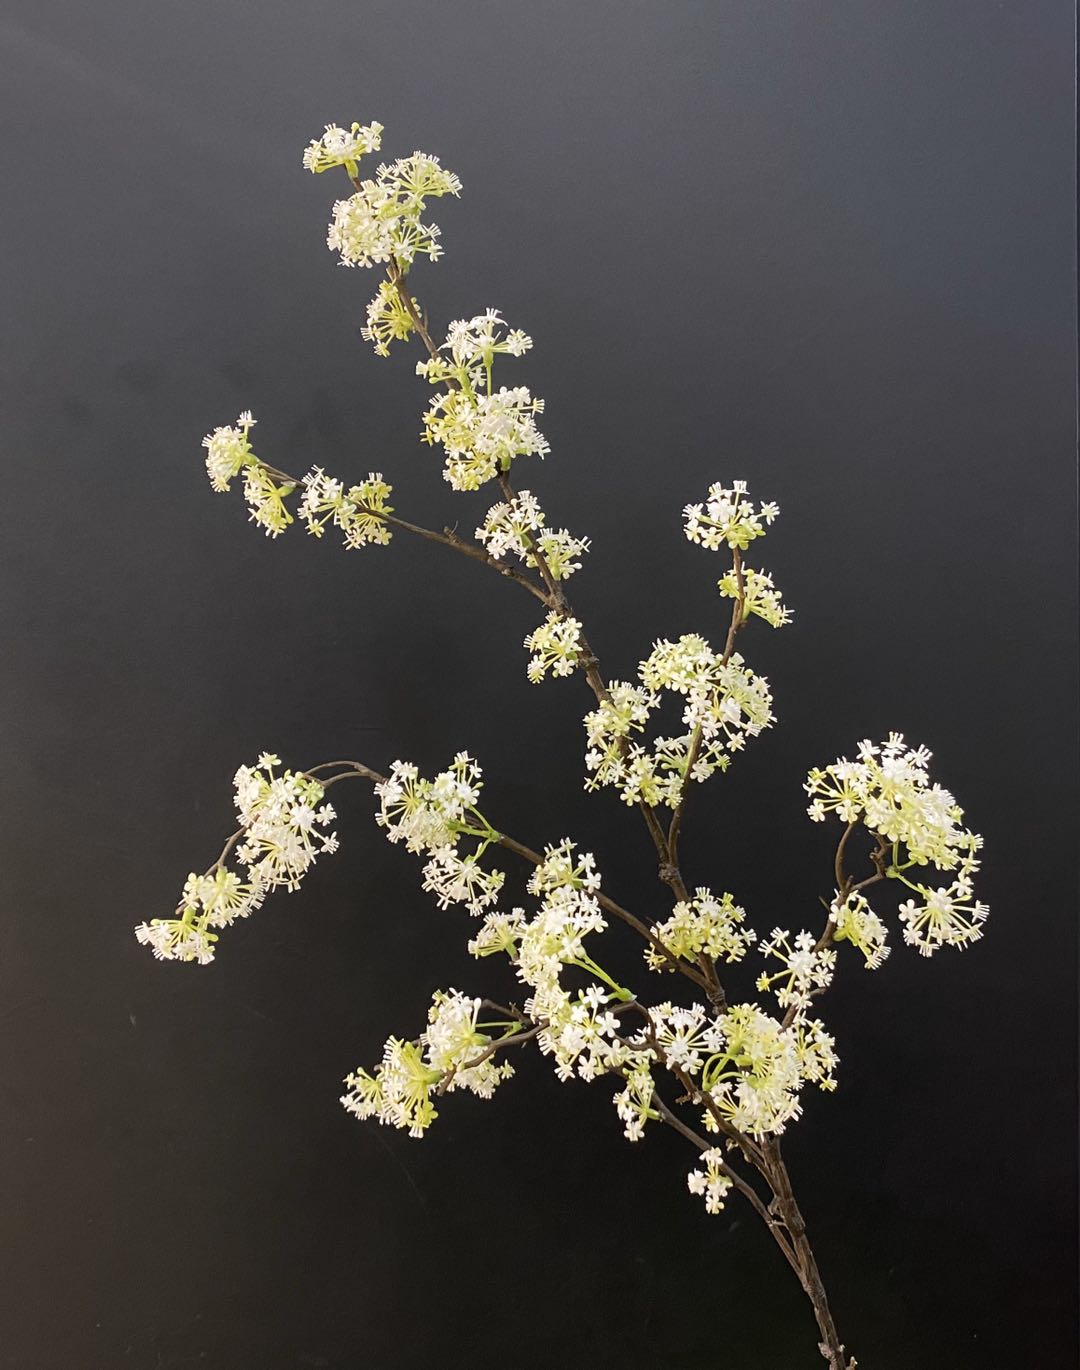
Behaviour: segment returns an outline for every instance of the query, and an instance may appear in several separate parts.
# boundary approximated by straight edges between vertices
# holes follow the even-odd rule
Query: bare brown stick
[[[795,1198],[778,1140],[772,1137],[765,1145],[765,1175],[775,1195],[768,1211],[780,1217],[787,1232],[794,1259],[792,1264],[812,1305],[822,1340],[818,1348],[831,1370],[855,1370],[855,1361],[847,1359],[844,1346],[840,1341],[817,1264],[808,1239],[804,1220]]]

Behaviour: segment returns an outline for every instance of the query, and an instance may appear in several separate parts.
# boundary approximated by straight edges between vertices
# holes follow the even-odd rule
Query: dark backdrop
[[[994,912],[982,945],[925,963],[900,946],[879,976],[844,973],[827,1006],[843,1062],[836,1096],[813,1095],[787,1149],[842,1330],[867,1370],[1073,1365],[1074,832],[1072,12],[1064,0],[1023,3],[207,3],[13,3],[0,22],[4,57],[4,661],[0,1360],[13,1370],[544,1367],[776,1370],[817,1365],[809,1309],[768,1240],[735,1201],[715,1220],[685,1193],[686,1149],[667,1135],[625,1145],[604,1086],[560,1085],[537,1058],[491,1103],[455,1097],[425,1142],[350,1120],[336,1103],[342,1074],[377,1057],[385,1034],[415,1030],[434,985],[490,983],[463,952],[468,920],[430,906],[413,859],[381,840],[360,791],[340,795],[344,852],[227,936],[212,968],[155,964],[130,936],[133,923],[167,912],[187,871],[211,860],[230,825],[232,769],[268,747],[300,766],[340,754],[437,766],[465,746],[487,766],[491,814],[535,844],[571,833],[600,856],[613,892],[651,911],[664,903],[633,813],[580,789],[582,682],[527,685],[520,639],[536,622],[532,603],[480,569],[419,544],[349,554],[296,533],[273,545],[246,524],[242,501],[207,491],[199,438],[251,406],[263,454],[293,468],[388,473],[403,511],[472,528],[488,499],[452,495],[416,434],[426,391],[406,357],[378,361],[357,334],[375,276],[338,270],[322,239],[335,179],[303,173],[299,153],[326,121],[382,120],[390,155],[429,148],[464,178],[462,201],[437,206],[447,257],[415,278],[435,321],[497,306],[538,340],[530,359],[508,366],[547,401],[552,457],[526,474],[557,520],[592,534],[595,549],[572,589],[610,674],[626,676],[657,635],[721,630],[713,561],[682,539],[678,509],[715,479],[741,475],[784,508],[765,558],[797,611],[789,632],[755,631],[745,647],[773,682],[781,723],[696,799],[684,846],[691,879],[733,889],[759,926],[816,924],[830,881],[830,837],[803,817],[805,770],[893,727],[926,744],[987,842],[983,892]]]

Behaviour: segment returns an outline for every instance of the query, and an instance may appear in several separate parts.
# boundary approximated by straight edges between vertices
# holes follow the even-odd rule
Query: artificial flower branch
[[[912,895],[895,911],[906,943],[924,956],[979,940],[988,909],[973,896],[982,839],[963,825],[963,809],[929,774],[930,753],[893,733],[807,775],[810,820],[842,823],[833,863],[834,890],[821,934],[780,928],[760,938],[731,894],[686,885],[678,849],[692,787],[728,770],[734,758],[775,722],[770,687],[735,648],[752,616],[778,630],[792,618],[768,572],[747,558],[779,514],[776,504],[751,501],[744,481],[711,484],[704,500],[683,508],[684,536],[708,552],[730,552],[731,566],[715,583],[732,608],[721,651],[696,633],[656,641],[631,682],[607,678],[564,589],[590,547],[588,538],[551,526],[537,496],[512,481],[514,464],[550,451],[536,421],[545,406],[526,386],[495,386],[496,359],[523,357],[533,341],[494,310],[451,323],[440,345],[407,281],[416,259],[441,257],[440,228],[426,219],[429,200],[460,194],[461,182],[428,153],[416,152],[361,177],[360,161],[381,147],[382,125],[331,126],[304,151],[304,165],[315,174],[342,166],[354,193],[334,204],[326,241],[347,268],[384,267],[362,333],[380,357],[416,336],[427,354],[415,369],[436,391],[423,417],[422,442],[443,451],[443,478],[460,494],[492,487],[500,494],[469,539],[403,520],[388,502],[393,489],[378,472],[349,488],[317,466],[300,480],[262,461],[251,448],[252,413],[206,435],[206,471],[217,492],[241,476],[251,519],[274,539],[299,518],[316,537],[333,525],[350,549],[387,545],[397,531],[445,546],[523,586],[548,615],[525,639],[530,682],[582,673],[596,705],[585,717],[585,789],[610,789],[641,814],[674,904],[667,916],[648,923],[606,895],[593,857],[567,838],[538,852],[501,832],[481,811],[482,769],[465,751],[431,779],[399,759],[385,775],[357,761],[336,761],[293,772],[268,752],[233,777],[240,824],[211,868],[186,880],[174,917],[141,924],[135,933],[162,961],[212,962],[220,930],[255,911],[273,889],[296,890],[315,861],[339,845],[326,792],[348,778],[368,781],[377,800],[376,824],[423,860],[422,884],[441,908],[460,906],[480,921],[468,949],[476,959],[503,958],[529,994],[522,1008],[448,989],[434,991],[425,1028],[415,1038],[387,1038],[379,1066],[347,1075],[342,1103],[350,1113],[424,1136],[447,1096],[463,1090],[486,1100],[514,1072],[505,1050],[534,1042],[562,1080],[616,1080],[614,1105],[627,1139],[636,1143],[656,1121],[679,1132],[700,1157],[685,1183],[713,1215],[734,1188],[761,1218],[808,1296],[829,1370],[854,1370],[840,1340],[780,1148],[780,1136],[801,1113],[804,1088],[835,1088],[836,1043],[811,1010],[832,983],[840,957],[858,953],[866,970],[878,971],[890,952],[888,924],[866,896],[892,880]],[[680,974],[707,1002],[649,1004],[601,965],[593,949],[610,916],[641,937],[647,970]],[[490,864],[501,849],[526,863],[529,908],[501,906],[506,873]],[[765,961],[751,997],[730,999],[719,974],[736,976],[752,952]],[[849,843],[860,828],[873,840],[869,874],[857,880],[846,864]],[[675,703],[683,730],[660,734],[662,710]],[[682,1090],[673,1107],[660,1095],[660,1073]],[[679,1115],[678,1108],[696,1109],[704,1134]],[[945,883],[925,884],[929,869],[947,873]]]

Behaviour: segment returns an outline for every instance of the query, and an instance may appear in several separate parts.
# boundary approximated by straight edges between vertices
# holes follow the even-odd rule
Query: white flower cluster
[[[378,263],[393,263],[400,271],[407,271],[419,254],[435,261],[441,254],[438,225],[421,222],[427,199],[459,194],[462,186],[457,176],[442,167],[436,157],[416,151],[410,156],[377,168],[375,179],[363,180],[354,194],[335,203],[327,237],[328,248],[339,253],[341,265],[366,268]]]
[[[156,919],[138,926],[135,931],[138,942],[150,947],[157,959],[197,962],[205,965],[213,960],[217,935],[210,930],[220,928],[248,915],[261,905],[266,889],[260,882],[244,882],[238,874],[220,866],[205,874],[190,873],[177,908],[178,917],[173,919]]]
[[[514,908],[509,913],[493,912],[487,914],[478,932],[468,943],[468,950],[472,956],[479,958],[502,953],[512,960],[516,958],[518,945],[523,935],[527,921],[524,909]]]
[[[294,520],[284,501],[295,491],[295,485],[290,482],[279,483],[267,467],[260,463],[248,465],[245,472],[244,497],[249,507],[249,519],[262,528],[267,536],[277,538]]]
[[[809,1006],[813,995],[824,990],[831,984],[835,968],[836,952],[826,947],[818,948],[813,934],[804,930],[796,935],[792,944],[788,930],[775,928],[769,939],[759,944],[759,950],[764,956],[778,959],[784,968],[772,974],[764,972],[757,978],[756,987],[759,992],[772,991],[780,1007],[804,1010]]]
[[[516,955],[518,976],[542,999],[557,989],[564,966],[571,965],[594,972],[595,964],[585,950],[584,939],[590,934],[603,931],[607,925],[594,894],[601,883],[591,854],[585,854],[576,863],[573,843],[567,838],[560,845],[546,849],[545,859],[530,878],[529,891],[541,901],[535,916],[523,925]],[[533,1016],[548,1017],[545,1012]]]
[[[508,327],[498,311],[489,307],[484,313],[468,319],[454,320],[449,324],[446,339],[437,356],[417,364],[417,373],[434,385],[448,381],[464,389],[476,389],[484,385],[490,390],[490,377],[495,356],[501,354],[519,357],[532,348],[532,339],[520,329]]]
[[[722,1150],[718,1148],[710,1148],[701,1152],[700,1160],[705,1163],[705,1170],[694,1169],[689,1172],[687,1179],[688,1190],[693,1194],[704,1196],[706,1212],[713,1215],[718,1214],[724,1207],[724,1199],[732,1186],[732,1182],[721,1169],[724,1163]]]
[[[336,811],[323,801],[325,793],[322,784],[307,775],[287,770],[275,776],[274,769],[282,764],[278,756],[263,753],[254,767],[240,766],[234,777],[236,803],[245,839],[236,851],[237,859],[248,868],[249,878],[266,886],[295,890],[320,853],[337,851],[337,835],[318,832],[333,821]]]
[[[601,881],[591,854],[576,855],[573,842],[567,839],[555,846],[549,846],[529,882],[529,891],[541,901],[537,914],[528,919],[523,910],[488,914],[479,934],[470,944],[470,951],[479,958],[502,950],[513,960],[519,978],[532,990],[525,1009],[540,1029],[537,1041],[543,1053],[553,1056],[556,1073],[564,1081],[575,1075],[588,1081],[625,1065],[628,1050],[618,1037],[618,1018],[608,1006],[632,997],[612,980],[585,950],[585,938],[607,927],[596,896]],[[594,983],[576,992],[565,989],[561,977],[566,967],[581,969],[609,987]]]
[[[429,860],[424,869],[423,887],[434,894],[441,908],[460,903],[475,915],[495,901],[505,878],[503,871],[483,868],[479,859],[488,845],[499,837],[476,807],[482,787],[481,768],[463,751],[456,756],[453,765],[430,780],[422,778],[413,763],[394,761],[389,779],[374,786],[381,808],[375,819],[393,844],[402,840],[411,852],[428,854]],[[478,847],[464,855],[459,849],[462,839],[477,839]]]
[[[555,611],[550,611],[543,623],[524,638],[524,645],[533,654],[527,666],[527,678],[534,683],[542,681],[549,670],[554,676],[563,677],[572,675],[579,661],[581,648],[581,623],[573,617],[566,617]]]
[[[482,525],[476,529],[476,536],[491,556],[499,561],[509,550],[530,567],[537,565],[533,548],[540,552],[553,579],[562,581],[581,568],[580,557],[589,550],[589,539],[573,537],[566,528],[552,530],[545,527],[545,514],[535,497],[528,490],[522,490],[509,502],[497,503],[490,508]]]
[[[556,1076],[564,1082],[576,1076],[589,1082],[618,1067],[625,1058],[625,1048],[617,1041],[618,1019],[606,1006],[615,998],[596,983],[574,994],[555,984],[546,984],[536,989],[526,1005],[528,1011],[544,1025],[537,1039],[541,1051],[554,1057]]]
[[[733,1006],[717,1020],[714,1053],[702,1075],[702,1085],[718,1112],[740,1131],[756,1137],[782,1133],[787,1123],[801,1113],[800,1090],[807,1081],[827,1090],[836,1088],[832,1073],[837,1063],[833,1041],[820,1022],[799,1017],[787,1028],[752,1003]],[[709,1130],[718,1130],[712,1111],[705,1111],[704,1122]]]
[[[279,485],[270,470],[257,457],[250,446],[249,431],[256,421],[248,410],[239,415],[236,425],[216,428],[203,439],[203,446],[207,448],[206,467],[212,488],[219,493],[229,491],[232,479],[244,473],[244,496],[249,508],[249,517],[271,537],[276,537],[294,521],[284,502],[296,487],[288,482]]]
[[[343,166],[349,176],[357,176],[356,164],[361,156],[380,149],[383,126],[375,122],[366,126],[354,122],[348,130],[335,125],[326,125],[323,136],[311,142],[303,154],[303,166],[314,173],[320,173],[337,166]]]
[[[423,872],[423,888],[434,894],[439,907],[444,909],[453,904],[463,904],[473,915],[478,915],[497,899],[504,881],[504,872],[496,869],[489,870],[480,865],[477,852],[461,855],[456,846],[447,845],[433,850]]]
[[[778,628],[788,625],[792,619],[792,612],[782,602],[780,593],[775,587],[771,577],[766,571],[745,567],[740,572],[730,571],[717,582],[722,597],[742,600],[742,622],[752,615],[759,617],[771,627]]]
[[[622,1070],[627,1085],[615,1101],[628,1140],[639,1140],[647,1122],[660,1116],[653,1106],[652,1070],[658,1063],[675,1073],[695,1101],[704,1106],[703,1119],[709,1132],[720,1132],[726,1125],[755,1138],[780,1133],[801,1110],[800,1092],[807,1082],[829,1091],[835,1087],[833,1071],[837,1063],[832,1040],[819,1020],[808,1020],[800,1008],[788,1027],[753,1004],[737,1004],[715,1017],[701,1003],[687,1007],[667,1002],[648,1008],[649,1028],[624,1041]]]
[[[408,340],[415,329],[415,323],[396,284],[387,279],[380,283],[375,296],[368,304],[366,325],[361,329],[362,338],[373,343],[375,354],[385,357],[389,356],[391,342]],[[419,305],[415,298],[410,297],[413,307],[419,317]]]
[[[533,417],[543,411],[543,399],[534,399],[527,388],[521,386],[482,394],[458,388],[437,395],[423,417],[424,431],[421,439],[430,445],[441,444],[445,452],[444,477],[456,491],[475,490],[509,468],[516,457],[534,455],[542,457],[550,450]]]
[[[162,959],[208,963],[213,960],[216,931],[259,908],[269,888],[282,887],[294,891],[318,854],[337,850],[337,835],[318,832],[335,818],[333,807],[323,803],[325,792],[321,784],[307,775],[286,770],[278,776],[273,772],[281,763],[277,755],[262,754],[253,768],[240,767],[233,779],[243,841],[236,849],[236,860],[247,869],[243,877],[225,866],[223,857],[204,875],[191,874],[186,880],[174,919],[155,919],[136,928],[136,938]]]
[[[439,353],[448,353],[417,364],[417,372],[434,384],[446,383],[448,389],[435,396],[423,417],[423,441],[430,445],[442,445],[445,453],[444,476],[455,490],[474,490],[507,470],[518,456],[544,455],[551,449],[535,423],[535,416],[543,411],[544,403],[524,387],[492,389],[492,362],[498,352],[520,357],[532,342],[521,330],[507,329],[497,311],[488,309],[485,314],[453,323]]]
[[[392,844],[403,840],[410,852],[430,851],[452,843],[465,817],[474,812],[482,787],[482,768],[464,752],[458,752],[451,766],[430,781],[421,777],[414,763],[397,761],[392,764],[390,777],[375,786],[375,794],[381,803],[376,822],[386,829],[388,839]]]
[[[692,1076],[699,1075],[705,1063],[722,1046],[722,1039],[718,1034],[717,1022],[701,1004],[686,1007],[665,1002],[649,1009],[652,1037],[659,1051],[659,1057],[666,1066]]]
[[[514,1073],[511,1065],[484,1054],[494,1041],[515,1035],[516,1026],[494,1038],[480,1029],[477,1022],[481,1001],[452,990],[436,992],[428,1012],[428,1027],[415,1042],[391,1038],[385,1044],[382,1061],[373,1075],[360,1068],[346,1078],[347,1093],[340,1099],[346,1109],[360,1119],[375,1117],[382,1123],[408,1130],[411,1136],[420,1138],[438,1115],[433,1096],[462,1088],[488,1100],[498,1085]]]
[[[982,838],[961,825],[963,812],[951,793],[929,779],[928,766],[932,754],[923,747],[909,748],[900,734],[892,733],[883,745],[861,741],[855,762],[843,758],[823,769],[811,769],[805,787],[812,800],[807,812],[814,821],[821,821],[833,811],[847,824],[860,823],[893,847],[892,862],[885,873],[906,885],[920,898],[908,900],[899,910],[906,942],[928,957],[943,944],[962,948],[980,938],[989,909],[974,899],[972,876],[978,869]],[[954,873],[949,885],[933,888],[913,880],[904,872],[926,865]]]
[[[779,507],[773,503],[756,504],[747,498],[746,481],[736,480],[729,489],[718,483],[710,485],[707,501],[688,505],[684,509],[685,533],[689,540],[711,550],[717,550],[725,544],[733,550],[745,550],[753,540],[765,534],[766,526],[771,524],[779,514]]]
[[[644,689],[617,681],[609,687],[610,697],[586,716],[588,789],[611,784],[619,789],[626,803],[677,805],[687,779],[701,783],[730,764],[730,755],[774,722],[768,682],[746,667],[738,652],[726,660],[698,635],[685,635],[676,642],[660,641],[638,668]],[[687,733],[656,739],[651,751],[630,739],[633,733],[643,731],[651,712],[659,707],[662,689],[685,697],[682,717]]]
[[[304,493],[297,512],[310,533],[320,538],[328,521],[343,532],[345,548],[360,548],[368,544],[385,545],[391,541],[392,531],[383,517],[394,510],[387,502],[393,488],[383,480],[381,473],[370,473],[365,481],[346,490],[342,482],[326,475],[321,468],[315,467],[303,479]]]
[[[929,956],[940,947],[947,945],[962,949],[982,937],[982,926],[989,914],[989,907],[975,899],[971,881],[966,875],[962,875],[947,886],[932,888],[908,882],[918,893],[919,899],[909,899],[899,906],[898,915],[904,926],[904,941],[918,950],[921,955]]]
[[[642,1139],[647,1122],[659,1120],[662,1116],[652,1105],[655,1089],[647,1053],[641,1053],[641,1060],[633,1060],[625,1069],[625,1088],[613,1098],[617,1113],[624,1126],[624,1135],[628,1141],[635,1142]]]
[[[715,1018],[699,1003],[688,1008],[665,1003],[650,1009],[649,1047],[662,1063],[694,1084],[695,1096],[705,1105],[704,1122],[710,1132],[721,1130],[717,1115],[739,1131],[755,1137],[781,1133],[788,1122],[802,1111],[799,1096],[804,1083],[811,1082],[826,1090],[836,1088],[832,1073],[837,1062],[832,1041],[820,1023],[798,1016],[788,1028],[752,1004],[737,1004]]]
[[[754,930],[741,928],[745,918],[745,910],[735,904],[730,892],[718,897],[705,887],[699,887],[691,900],[677,902],[670,917],[666,921],[652,925],[651,934],[664,946],[671,956],[692,962],[704,954],[712,959],[735,963],[743,958],[756,937]],[[651,945],[644,951],[647,963],[652,970],[675,970],[671,960]]]
[[[830,905],[829,920],[833,927],[833,938],[834,942],[847,941],[863,953],[867,970],[877,970],[887,958],[891,950],[887,943],[887,927],[870,906],[865,896],[858,892],[852,892],[842,899],[838,892]]]
[[[219,493],[230,490],[230,482],[246,467],[258,462],[251,448],[248,435],[250,429],[256,422],[249,410],[239,415],[235,426],[224,426],[216,428],[204,437],[202,445],[207,448],[206,467],[212,488]]]

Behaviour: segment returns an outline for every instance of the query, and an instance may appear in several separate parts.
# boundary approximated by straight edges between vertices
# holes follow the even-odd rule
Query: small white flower
[[[685,532],[688,539],[714,551],[726,544],[731,549],[746,550],[751,541],[765,534],[763,524],[770,525],[780,513],[777,505],[770,503],[756,507],[746,496],[746,482],[734,481],[730,489],[718,483],[711,486],[704,504],[690,504],[684,510]]]
[[[554,676],[563,677],[572,675],[580,659],[581,647],[581,623],[573,617],[566,617],[555,611],[550,611],[543,623],[525,638],[523,645],[533,653],[527,668],[528,680],[538,684],[550,670]]]
[[[220,493],[230,490],[230,482],[246,467],[257,462],[248,438],[249,431],[256,421],[248,410],[238,416],[236,425],[216,428],[203,439],[203,446],[208,449],[205,464],[212,488]]]
[[[337,166],[344,166],[350,176],[355,176],[357,171],[356,164],[360,156],[380,149],[383,126],[374,122],[370,125],[364,126],[354,122],[348,131],[336,125],[327,125],[323,136],[309,144],[303,155],[303,167],[316,174]]]
[[[677,902],[669,919],[652,927],[652,935],[659,940],[672,956],[695,962],[701,954],[731,963],[741,960],[756,937],[754,930],[740,927],[745,918],[745,911],[734,903],[732,896],[727,892],[718,899],[708,888],[700,887],[690,902]],[[645,953],[648,965],[655,970],[674,970],[671,960],[651,945]]]
[[[878,969],[888,957],[891,948],[887,945],[887,928],[861,893],[849,893],[843,900],[836,894],[830,907],[829,918],[833,925],[833,941],[849,941],[864,954],[866,969]]]
[[[712,1215],[718,1214],[724,1208],[724,1198],[733,1185],[731,1181],[719,1168],[724,1164],[722,1151],[718,1148],[711,1148],[701,1152],[700,1158],[705,1164],[706,1170],[690,1170],[687,1179],[688,1190],[693,1194],[704,1196],[706,1212]]]

